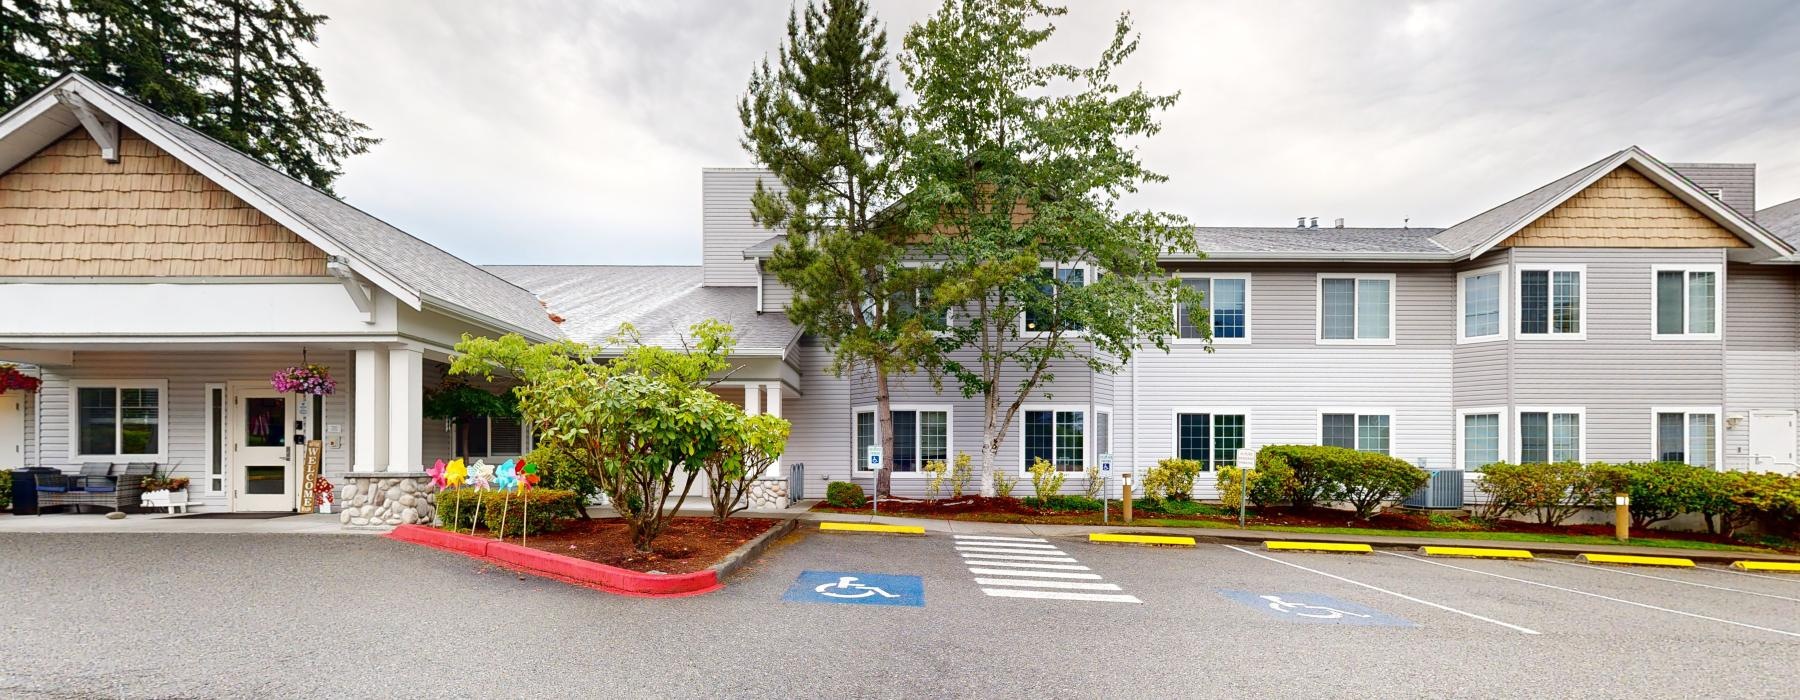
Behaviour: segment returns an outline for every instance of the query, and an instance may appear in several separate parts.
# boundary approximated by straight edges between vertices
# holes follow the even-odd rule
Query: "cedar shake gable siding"
[[[325,276],[326,254],[185,164],[136,134],[122,128],[119,163],[107,163],[85,130],[76,129],[0,177],[0,276]]]
[[[1499,245],[1516,247],[1623,248],[1749,248],[1749,244],[1628,166],[1615,169],[1505,240]]]

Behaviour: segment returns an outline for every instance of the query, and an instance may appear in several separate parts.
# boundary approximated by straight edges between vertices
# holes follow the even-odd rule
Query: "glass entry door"
[[[291,395],[278,393],[270,389],[240,389],[236,392],[232,436],[234,489],[233,511],[291,511],[296,509],[298,476],[292,446],[293,404]]]

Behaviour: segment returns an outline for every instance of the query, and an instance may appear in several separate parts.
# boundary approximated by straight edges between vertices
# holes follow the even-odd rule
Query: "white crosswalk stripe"
[[[1117,584],[1104,582],[1101,575],[1087,572],[1092,570],[1044,539],[955,535],[955,549],[975,576],[974,581],[987,596],[1005,598],[1142,604],[1140,599],[1122,592]],[[1085,591],[1111,591],[1117,593],[1093,593]]]

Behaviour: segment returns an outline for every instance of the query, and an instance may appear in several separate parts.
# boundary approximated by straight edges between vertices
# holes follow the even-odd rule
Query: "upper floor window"
[[[1706,467],[1715,467],[1718,444],[1719,412],[1715,409],[1689,410],[1658,409],[1654,412],[1656,420],[1656,457],[1659,461],[1680,462],[1695,466]]]
[[[1654,339],[1717,339],[1720,301],[1719,286],[1720,268],[1715,266],[1653,268],[1654,282]]]
[[[1573,462],[1583,461],[1583,409],[1520,409],[1518,416],[1519,446],[1519,462],[1524,463]]]
[[[1247,419],[1242,411],[1225,413],[1180,412],[1176,414],[1176,457],[1200,462],[1204,471],[1211,471],[1219,466],[1236,466],[1237,451],[1245,447],[1247,434]]]
[[[1504,318],[1505,274],[1503,266],[1460,273],[1458,290],[1460,313],[1458,320],[1460,341],[1502,340],[1505,336]]]
[[[1388,455],[1390,447],[1391,416],[1386,414],[1368,413],[1323,413],[1321,417],[1321,445],[1341,447]]]
[[[1199,308],[1206,309],[1214,341],[1220,343],[1245,342],[1249,341],[1249,295],[1250,279],[1248,274],[1213,274],[1204,276],[1186,276],[1181,279],[1182,284],[1204,296]],[[1179,337],[1183,339],[1198,339],[1204,337],[1203,329],[1190,318],[1191,308],[1186,304],[1177,304],[1176,311]]]
[[[1024,434],[1022,471],[1028,470],[1037,458],[1041,458],[1054,464],[1058,471],[1083,471],[1085,467],[1085,410],[1072,410],[1026,409],[1024,413],[1023,430]]]
[[[1585,307],[1585,269],[1581,266],[1547,266],[1543,267],[1521,267],[1518,273],[1519,298],[1519,335],[1523,338],[1548,338],[1581,339],[1585,337],[1583,322]]]
[[[1040,294],[1037,299],[1025,305],[1024,330],[1028,332],[1046,332],[1055,329],[1059,321],[1061,330],[1078,332],[1083,329],[1078,322],[1058,318],[1060,297],[1066,288],[1081,289],[1089,282],[1089,270],[1082,266],[1043,266],[1038,273],[1038,287]]]
[[[1319,342],[1327,344],[1347,344],[1354,343],[1393,344],[1393,299],[1394,275],[1320,274],[1319,279]]]

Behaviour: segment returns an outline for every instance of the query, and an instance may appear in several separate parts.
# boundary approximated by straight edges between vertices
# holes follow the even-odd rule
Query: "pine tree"
[[[37,0],[0,0],[0,105],[14,105],[31,95],[51,71],[48,58],[51,53],[54,16],[48,3]]]
[[[896,92],[889,84],[885,33],[863,0],[825,0],[822,5],[809,2],[803,12],[790,11],[786,41],[773,65],[767,59],[753,74],[740,107],[744,146],[785,188],[781,193],[758,187],[751,201],[757,223],[788,232],[764,267],[794,292],[786,311],[790,319],[833,350],[832,372],[861,371],[873,374],[881,445],[885,455],[894,456],[889,376],[937,366],[939,314],[924,311],[934,269],[902,265],[909,234],[881,217],[897,199],[904,131]],[[887,492],[889,469],[880,472],[877,493]]]

